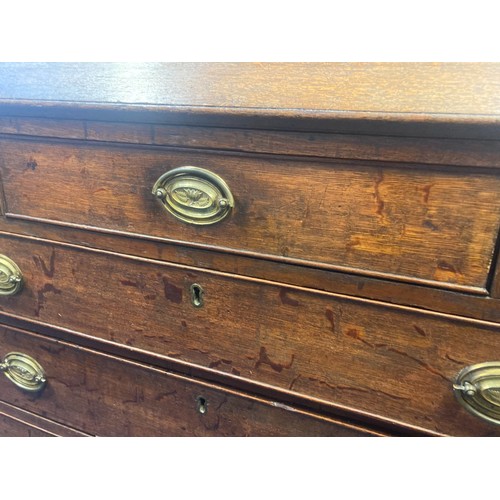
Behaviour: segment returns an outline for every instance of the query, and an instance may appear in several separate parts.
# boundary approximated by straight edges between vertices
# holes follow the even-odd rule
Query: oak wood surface
[[[348,423],[344,423],[261,398],[250,397],[240,393],[124,360],[59,341],[42,337],[15,329],[0,326],[0,346],[4,349],[27,353],[36,359],[44,368],[47,374],[47,385],[41,393],[35,394],[23,392],[6,379],[0,381],[2,396],[8,402],[45,417],[76,426],[89,433],[104,436],[341,436],[367,436],[380,434]],[[205,413],[199,411],[198,401],[200,397],[204,399]]]
[[[497,359],[500,355],[496,347],[500,327],[496,324],[472,320],[331,294],[313,293],[287,286],[148,261],[129,257],[3,238],[0,252],[13,257],[25,275],[26,284],[21,294],[0,301],[1,310],[71,330],[167,358],[195,364],[239,378],[258,382],[309,398],[346,406],[404,424],[412,425],[438,433],[462,435],[495,435],[495,428],[466,413],[453,398],[452,383],[458,371],[467,365]],[[204,305],[198,309],[191,304],[190,286],[199,283],[204,291]]]
[[[50,437],[55,435],[50,433],[43,429],[28,424],[20,420],[4,414],[0,411],[0,437]]]
[[[82,334],[69,329],[46,324],[33,319],[26,320],[15,314],[0,311],[0,322],[7,327],[17,329],[110,355],[119,359],[147,365],[174,374],[204,382],[260,399],[271,401],[273,406],[290,406],[305,412],[347,423],[384,435],[417,437],[432,436],[442,436],[444,434],[407,423],[385,418],[368,411],[363,411],[341,404],[324,401],[262,383],[253,381],[177,359],[166,358],[125,345]]]
[[[406,64],[378,63],[214,63],[34,63],[30,64],[4,63],[0,67],[1,82],[0,95],[5,99],[59,100],[64,101],[193,106],[364,111],[388,113],[406,113],[500,115],[499,85],[500,81],[500,63],[459,64],[455,63]],[[446,98],[454,92],[457,96],[453,101]]]
[[[124,120],[176,121],[180,123],[222,125],[267,128],[331,129],[346,132],[404,135],[478,137],[495,138],[500,126],[500,63],[318,63],[165,63],[131,64],[34,63],[30,64],[3,63],[0,67],[0,111],[4,113],[68,117],[99,116],[110,119],[114,114]]]
[[[68,427],[17,407],[7,403],[0,401],[0,437],[53,437],[55,436],[66,437],[87,436],[87,434]]]
[[[189,247],[109,234],[45,223],[0,218],[0,235],[16,234],[17,238],[27,238],[51,244],[57,242],[64,247],[65,243],[79,247],[101,249],[112,253],[125,253],[133,256],[215,270],[225,273],[242,275],[318,290],[371,299],[488,321],[500,323],[500,301],[489,296],[481,296],[424,286],[319,269],[264,260],[253,257],[245,257],[212,250],[207,251]]]
[[[88,121],[69,119],[25,118],[0,115],[0,134],[26,136],[74,139],[105,142],[198,148],[257,153],[393,162],[406,162],[410,164],[445,165],[500,168],[500,141],[486,140],[481,141],[457,139],[377,136],[317,133],[288,132],[269,130],[249,130],[230,128],[153,124]]]
[[[498,169],[500,165],[500,64],[331,64],[199,64],[8,64],[0,64],[0,169],[2,178],[0,251],[20,262],[28,282],[19,296],[0,300],[1,320],[77,344],[72,345],[3,326],[0,347],[33,349],[53,370],[46,398],[27,398],[9,383],[0,402],[0,434],[58,434],[73,428],[108,435],[158,435],[367,435],[366,426],[407,434],[498,435],[498,428],[466,413],[452,397],[451,385],[457,372],[466,365],[499,358],[500,295]],[[231,217],[213,228],[193,229],[172,219],[150,196],[152,182],[179,162],[201,166],[222,174],[236,194],[236,207]],[[196,388],[212,391],[205,421],[192,416]],[[191,305],[189,284],[202,284],[205,302],[201,309]],[[159,391],[166,381],[176,396]],[[11,230],[29,237],[8,237]],[[136,363],[153,363],[158,370]]]
[[[206,152],[100,146],[96,145],[7,140],[1,143],[0,162],[8,217],[26,217],[126,233],[286,262],[444,287],[485,294],[500,221],[499,177],[487,172],[464,172],[451,169],[399,168],[391,164],[375,167],[367,163],[325,163]],[[156,179],[170,169],[184,165],[202,166],[221,176],[229,185],[235,198],[235,207],[229,218],[213,226],[194,227],[176,220],[161,207],[150,191]]]

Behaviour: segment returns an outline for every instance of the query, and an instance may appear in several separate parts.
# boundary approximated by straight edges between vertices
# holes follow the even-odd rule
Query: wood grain
[[[55,340],[0,326],[0,344],[3,349],[25,352],[34,357],[47,370],[48,384],[41,393],[33,395],[17,388],[6,379],[0,381],[3,399],[43,416],[74,425],[90,433],[103,436],[329,436],[366,436],[379,434],[348,423],[343,423],[283,404],[244,395],[240,393],[117,358]],[[201,397],[205,401],[206,413],[200,413],[197,400]]]
[[[0,437],[53,437],[54,435],[41,428],[30,425],[20,420],[4,414],[0,412]]]
[[[267,130],[249,130],[214,127],[200,127],[192,126],[110,122],[82,121],[71,119],[54,120],[43,118],[28,118],[0,116],[0,134],[86,140],[91,141],[198,148],[257,153],[393,162],[402,162],[430,165],[452,165],[456,166],[500,168],[500,142],[491,140],[473,140],[391,137],[339,134],[290,132]]]
[[[35,414],[16,407],[2,401],[0,401],[0,437],[52,437],[56,436],[63,437],[67,437],[88,436],[89,435],[39,416]]]
[[[415,135],[496,138],[500,124],[500,65],[496,63],[270,63],[263,64],[241,63],[171,63],[127,64],[37,63],[27,64],[5,63],[0,66],[0,112],[4,114],[78,118],[96,116],[107,119],[132,120],[238,127],[329,130],[390,135]]]
[[[500,63],[432,63],[428,64],[398,63],[218,63],[35,63],[29,64],[3,63],[0,67],[0,96],[5,99],[50,100],[80,102],[98,102],[190,106],[360,111],[392,113],[463,114],[500,114]]]
[[[499,177],[488,173],[466,173],[453,170],[400,169],[392,165],[374,167],[368,163],[361,164],[310,162],[257,158],[245,155],[101,146],[90,147],[81,143],[63,144],[8,140],[1,143],[0,160],[8,216],[33,218],[113,231],[274,260],[378,277],[440,286],[484,294],[500,222]],[[236,204],[230,218],[216,225],[205,227],[194,227],[178,221],[165,212],[151,193],[155,180],[166,171],[184,165],[202,166],[221,176],[231,188]]]
[[[1,300],[1,310],[126,346],[180,362],[186,362],[231,375],[232,380],[245,379],[267,385],[314,400],[341,405],[385,419],[426,429],[430,432],[459,435],[489,435],[499,431],[467,414],[455,401],[451,387],[457,372],[467,365],[499,358],[500,352],[496,349],[499,327],[495,324],[464,319],[332,294],[321,294],[256,280],[244,279],[121,256],[3,238],[0,252],[14,258],[26,277],[26,285],[21,294]],[[198,309],[192,305],[189,290],[192,283],[199,283],[204,290],[204,306]]]
[[[22,268],[27,284],[18,296],[0,299],[0,332],[0,349],[33,354],[49,372],[49,387],[39,396],[27,395],[0,377],[0,435],[315,435],[379,435],[382,428],[392,434],[498,436],[499,429],[467,413],[454,399],[451,387],[457,372],[466,365],[500,359],[497,339],[500,326],[500,266],[498,262],[500,214],[500,63],[265,63],[148,63],[144,64],[0,63],[0,252],[13,258]],[[150,193],[154,181],[168,169],[187,164],[209,168],[227,180],[237,200],[231,217],[214,227],[194,228],[176,221],[162,209]],[[204,306],[194,308],[189,289],[196,282],[204,289]],[[202,415],[195,406],[198,396],[206,399],[208,411]]]
[[[313,289],[347,295],[361,297],[482,320],[500,323],[500,301],[489,296],[481,296],[447,290],[344,273],[264,260],[258,258],[235,255],[213,250],[207,251],[189,247],[90,231],[82,231],[76,228],[21,220],[0,218],[0,234],[4,236],[11,234],[51,244],[55,241],[65,246],[63,242],[80,247],[101,249],[114,253],[125,253],[134,256],[204,268],[231,274],[236,274]]]

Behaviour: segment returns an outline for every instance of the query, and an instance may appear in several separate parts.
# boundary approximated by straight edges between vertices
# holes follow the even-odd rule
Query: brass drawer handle
[[[13,296],[21,290],[23,283],[23,279],[22,272],[13,260],[6,256],[0,254],[0,296]]]
[[[486,362],[469,366],[461,370],[457,376],[453,388],[456,397],[459,403],[471,413],[491,423],[500,424],[500,362]]]
[[[17,386],[27,391],[34,392],[42,390],[46,383],[46,378],[44,370],[38,362],[30,356],[22,353],[12,352],[5,356],[4,361],[0,365],[0,370]]]
[[[180,220],[194,225],[209,225],[220,221],[226,217],[234,206],[234,201],[231,191],[223,179],[210,171],[195,166],[184,166],[169,171],[164,174],[155,182],[152,192],[161,203],[166,210]]]

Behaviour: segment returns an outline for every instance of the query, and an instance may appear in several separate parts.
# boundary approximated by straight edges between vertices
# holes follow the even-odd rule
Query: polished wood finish
[[[70,423],[85,431],[104,436],[244,436],[248,435],[277,436],[366,436],[379,434],[348,423],[343,423],[280,403],[253,397],[125,360],[11,328],[0,327],[0,343],[3,349],[30,353],[47,371],[48,382],[43,392],[34,395],[18,389],[9,381],[0,379],[3,399],[8,402],[62,423]],[[203,398],[206,412],[199,412],[199,398]]]
[[[54,436],[43,429],[32,426],[18,419],[13,418],[0,412],[0,437],[47,437]]]
[[[249,108],[296,109],[393,113],[459,114],[476,115],[500,115],[500,102],[497,91],[500,78],[500,64],[438,64],[346,63],[342,64],[280,63],[257,64],[239,63],[191,63],[107,64],[103,63],[77,64],[57,64],[35,63],[30,65],[13,63],[0,65],[2,80],[0,94],[3,99],[52,101],[91,102],[164,105]],[[445,99],[453,91],[454,100]],[[393,88],[400,90],[398,94],[390,93]]]
[[[51,64],[43,63],[25,64],[5,63],[0,66],[0,102],[5,114],[25,114],[75,118],[94,116],[109,118],[114,113],[120,120],[161,121],[174,120],[178,123],[255,128],[293,128],[390,135],[425,135],[496,138],[500,125],[500,64],[456,63],[397,64],[393,63],[269,63],[265,64],[219,63],[82,64],[78,63]]]
[[[0,299],[0,349],[21,351],[36,357],[48,372],[48,387],[38,396],[26,394],[1,376],[0,433],[64,435],[57,427],[95,435],[434,435],[499,436],[499,428],[467,413],[452,395],[455,377],[464,366],[499,359],[497,338],[500,331],[499,201],[500,135],[500,64],[64,64],[0,64],[0,252],[16,260],[25,275],[25,287],[18,295]],[[154,181],[167,170],[183,165],[197,165],[223,176],[235,196],[235,208],[227,219],[213,226],[194,228],[171,217],[150,194]],[[193,306],[190,288],[195,283],[203,288],[203,307]],[[201,414],[195,400],[204,397],[208,411]]]
[[[0,437],[69,437],[88,436],[87,434],[68,427],[17,407],[4,402],[0,400]]]
[[[500,322],[500,303],[494,298],[447,290],[332,271],[262,260],[254,257],[246,257],[215,251],[209,252],[195,248],[91,231],[82,231],[78,229],[54,224],[12,219],[0,219],[0,236],[15,233],[19,237],[29,237],[41,242],[63,241],[73,245],[102,249],[114,253],[123,253],[124,248],[128,254],[151,259],[211,269],[225,273],[244,275],[270,281],[286,283],[300,287],[356,296],[473,318],[495,322]]]
[[[461,140],[455,139],[381,136],[292,132],[269,130],[252,130],[194,126],[130,123],[120,123],[88,120],[35,118],[0,116],[0,134],[81,140],[103,142],[220,150],[241,152],[357,160],[369,160],[373,162],[405,162],[410,164],[441,165],[500,168],[500,140]]]
[[[272,283],[135,258],[102,252],[2,238],[1,252],[14,257],[27,281],[21,294],[0,301],[0,310],[50,325],[54,325],[160,356],[196,365],[312,398],[374,414],[383,419],[408,423],[438,433],[491,434],[490,426],[476,422],[456,403],[451,389],[454,377],[460,369],[479,360],[500,356],[494,348],[498,332],[495,323],[455,318],[445,315],[332,294],[320,294]],[[193,307],[189,290],[192,283],[199,283],[204,291],[204,304],[202,308]]]
[[[391,165],[376,167],[366,164],[302,162],[291,159],[269,159],[230,155],[99,146],[89,147],[83,143],[66,144],[23,141],[6,141],[1,144],[1,158],[7,217],[27,217],[139,235],[282,261],[476,292],[484,294],[500,222],[499,177],[480,172],[467,174],[455,170],[400,169]],[[229,186],[235,198],[235,207],[228,219],[209,227],[194,227],[178,221],[165,212],[151,193],[155,181],[166,171],[185,165],[201,166],[221,176]]]

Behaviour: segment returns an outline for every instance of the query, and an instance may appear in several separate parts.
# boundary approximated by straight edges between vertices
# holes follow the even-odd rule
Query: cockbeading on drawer
[[[8,217],[47,222],[97,231],[124,234],[289,263],[458,290],[485,295],[500,222],[500,177],[492,172],[478,170],[466,173],[460,168],[407,167],[403,165],[314,161],[217,153],[65,143],[5,140],[2,144],[0,156]],[[186,166],[195,166],[199,171],[208,172],[225,184],[228,194],[216,194],[203,177],[193,188],[193,174],[186,185],[169,194],[158,183],[166,175]],[[208,225],[198,226],[204,212],[211,214]],[[158,195],[170,213],[166,212],[157,200]],[[176,176],[176,182],[186,182]]]
[[[472,416],[455,401],[453,386],[457,372],[468,365],[500,358],[500,352],[497,348],[498,326],[493,323],[463,318],[368,300],[308,290],[277,283],[70,245],[3,236],[0,241],[3,252],[14,257],[25,278],[23,291],[0,301],[0,311],[5,315],[30,321],[38,325],[61,328],[77,336],[94,339],[106,345],[124,346],[132,352],[146,353],[153,358],[216,373],[232,384],[249,382],[326,405],[340,405],[362,413],[368,412],[383,420],[397,422],[439,433],[489,435],[500,431]]]

